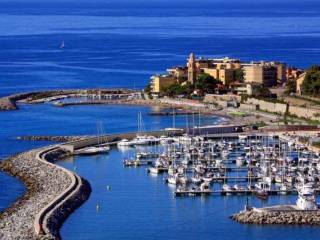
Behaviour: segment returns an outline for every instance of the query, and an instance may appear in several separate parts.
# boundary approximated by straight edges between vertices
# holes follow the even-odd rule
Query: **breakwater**
[[[46,141],[61,142],[65,142],[82,140],[91,137],[89,136],[54,136],[34,135],[29,135],[27,136],[20,136],[16,138],[19,140],[37,141]]]
[[[75,174],[51,163],[68,155],[69,153],[57,147],[46,147],[48,148],[38,149],[19,154],[0,162],[0,170],[4,171],[20,179],[26,186],[28,192],[21,197],[10,207],[0,214],[0,239],[36,239],[40,238],[53,239],[59,239],[59,228],[66,217],[75,209],[89,197],[91,191],[89,183]]]
[[[116,95],[127,94],[133,93],[133,91],[128,89],[64,89],[60,90],[40,91],[35,92],[19,93],[4,97],[0,98],[0,110],[14,110],[18,109],[17,102],[20,101],[28,103],[42,103],[47,101],[51,101],[69,97],[78,97],[92,95],[99,96],[107,94],[112,94]]]
[[[84,138],[62,144],[33,150],[18,154],[0,162],[0,170],[6,172],[22,181],[27,188],[27,192],[8,208],[0,214],[0,239],[60,239],[59,229],[64,220],[89,197],[91,190],[89,183],[85,180],[76,174],[63,168],[53,164],[56,161],[72,154],[68,149],[76,149],[96,144],[102,139],[97,137]],[[132,138],[137,134],[135,133],[109,135],[104,139],[112,144],[123,138]],[[151,132],[157,136],[163,135],[163,131]]]
[[[301,224],[308,225],[320,225],[320,210],[314,210],[316,211],[308,210],[285,210],[263,211],[259,211],[253,209],[249,210],[240,212],[231,216],[232,219],[241,223],[248,224],[283,224],[292,225],[296,224],[301,225]]]

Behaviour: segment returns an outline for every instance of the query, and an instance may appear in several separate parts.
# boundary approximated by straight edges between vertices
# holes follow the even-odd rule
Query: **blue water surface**
[[[246,60],[278,60],[303,68],[319,62],[320,44],[320,5],[315,1],[255,1],[182,1],[178,0],[166,1],[31,1],[10,1],[0,0],[0,96],[26,91],[67,88],[123,87],[142,89],[152,74],[164,72],[169,66],[185,64],[188,55],[192,50],[197,56],[218,57],[228,56]],[[92,197],[66,221],[62,229],[62,236],[66,239],[258,239],[317,239],[320,233],[319,228],[296,226],[255,226],[241,225],[230,220],[228,216],[242,208],[245,201],[243,197],[225,198],[199,198],[173,199],[171,191],[160,178],[150,178],[143,169],[123,169],[121,163],[122,153],[112,150],[109,156],[93,157],[82,157],[60,163],[72,170],[75,163],[78,172],[89,180],[93,188]],[[86,106],[59,108],[47,105],[22,105],[20,111],[0,112],[0,158],[49,143],[21,141],[14,139],[20,135],[71,135],[96,133],[97,122],[102,120],[106,133],[136,131],[137,114],[141,111],[144,116],[146,129],[159,129],[173,124],[171,117],[151,117],[147,115],[150,109],[146,107],[112,106]],[[25,191],[24,186],[16,180],[4,174],[0,174],[0,210],[4,209]],[[294,197],[271,197],[268,204],[294,201]],[[102,209],[100,213],[94,212],[97,202],[101,203]],[[186,122],[182,116],[177,122],[182,126]],[[211,118],[207,123],[217,123],[218,118]],[[112,185],[112,192],[105,191],[108,184]],[[58,48],[63,40],[66,44],[64,49]]]

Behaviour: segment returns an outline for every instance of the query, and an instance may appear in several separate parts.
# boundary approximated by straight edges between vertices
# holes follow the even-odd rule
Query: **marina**
[[[227,134],[221,139],[211,139],[207,136],[192,136],[186,135],[175,137],[170,137],[172,144],[156,141],[154,147],[148,147],[148,155],[145,151],[145,158],[141,160],[141,152],[137,151],[131,160],[123,160],[124,166],[131,166],[135,167],[153,165],[146,168],[148,173],[152,175],[164,174],[165,182],[176,187],[174,196],[224,195],[229,196],[252,195],[266,200],[270,195],[282,195],[297,194],[301,186],[307,184],[313,189],[315,194],[319,194],[319,183],[320,179],[318,174],[320,165],[318,152],[313,152],[306,146],[295,139],[289,139],[281,135],[239,135],[237,140],[232,134],[229,139]],[[160,137],[164,140],[165,136]]]
[[[0,29],[0,113],[1,117],[0,142],[0,239],[129,240],[133,239],[206,240],[249,240],[313,240],[319,238],[320,230],[320,147],[319,50],[316,44],[320,41],[319,28],[320,4],[315,0],[304,2],[296,0],[287,1],[263,0],[256,3],[238,0],[224,1],[102,1],[11,0],[1,2],[0,20],[4,23]]]

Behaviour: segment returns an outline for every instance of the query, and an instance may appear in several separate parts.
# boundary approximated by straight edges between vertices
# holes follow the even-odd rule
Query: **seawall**
[[[68,215],[85,201],[89,197],[91,190],[88,182],[72,172],[49,162],[53,162],[69,154],[55,146],[39,149],[33,150],[16,155],[4,161],[0,161],[0,170],[4,171],[20,179],[26,186],[28,192],[21,197],[10,207],[0,214],[0,239],[60,239],[59,228]]]

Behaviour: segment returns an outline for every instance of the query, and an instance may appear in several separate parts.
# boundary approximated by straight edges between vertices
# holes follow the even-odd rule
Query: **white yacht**
[[[225,183],[224,185],[223,183],[222,190],[227,192],[227,195],[230,195],[232,190],[232,189],[229,185]]]
[[[210,185],[209,183],[205,182],[203,182],[200,186],[200,191],[203,192],[209,192],[207,193],[211,192]]]
[[[123,139],[117,143],[117,146],[120,147],[128,147],[133,145],[133,143],[127,139]]]
[[[150,141],[149,142],[149,137],[147,136],[139,135],[133,140],[133,144],[136,145],[149,145]]]
[[[170,137],[162,136],[159,138],[160,144],[164,145],[169,144],[174,142],[174,139]]]
[[[202,182],[202,178],[198,176],[195,176],[191,177],[191,182],[197,184],[201,182]]]
[[[240,166],[244,165],[245,161],[246,160],[242,157],[237,157],[236,161],[236,165],[239,166]]]
[[[93,146],[80,149],[75,151],[75,154],[80,155],[91,155],[96,154],[109,152],[110,148],[111,147],[107,145],[105,146]]]
[[[190,136],[186,135],[182,136],[178,138],[179,143],[187,144],[191,144],[192,142],[192,138]]]
[[[179,175],[177,174],[172,175],[174,176],[170,176],[167,178],[168,184],[175,185],[177,185],[179,181]]]
[[[256,189],[261,190],[270,190],[270,186],[268,182],[258,181],[254,186]]]
[[[161,170],[157,167],[150,167],[149,169],[148,167],[148,172],[152,174],[158,174],[160,171]]]
[[[312,185],[308,184],[304,184],[296,190],[298,190],[298,199],[296,203],[298,209],[305,210],[317,210],[318,208],[318,206],[316,202],[315,193],[313,188]]]
[[[221,153],[222,158],[227,158],[229,155],[229,151],[227,150],[223,150]]]
[[[245,135],[241,135],[237,136],[239,137],[239,142],[241,143],[245,143],[247,139],[247,136]]]

